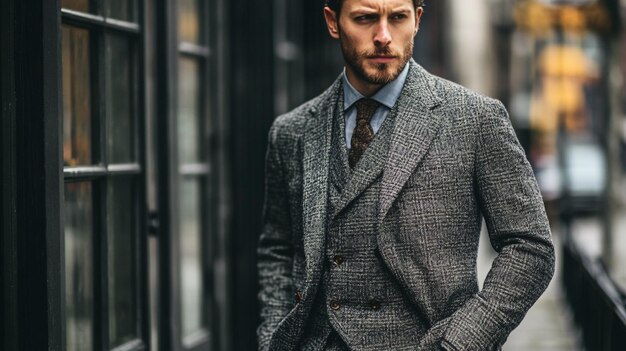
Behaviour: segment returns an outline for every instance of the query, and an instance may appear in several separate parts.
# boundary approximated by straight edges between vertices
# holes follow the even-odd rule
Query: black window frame
[[[180,42],[178,31],[178,8],[175,0],[158,0],[156,8],[156,36],[160,41],[156,44],[158,80],[156,104],[158,140],[165,141],[160,143],[158,152],[163,158],[158,167],[160,233],[159,237],[160,305],[162,309],[159,324],[159,347],[176,351],[191,351],[223,349],[226,341],[221,336],[229,331],[225,323],[227,313],[222,305],[216,301],[221,298],[223,302],[228,289],[224,272],[226,258],[224,218],[220,213],[223,185],[224,139],[217,133],[224,127],[223,76],[220,72],[224,67],[223,56],[216,55],[214,49],[225,33],[218,33],[218,19],[224,10],[224,4],[221,0],[199,1],[199,44]],[[178,181],[185,177],[192,177],[201,181],[203,185],[201,207],[207,211],[203,212],[201,240],[202,244],[203,312],[203,320],[208,327],[184,339],[182,328],[182,304],[180,288],[180,215],[178,208],[180,192]],[[179,61],[181,57],[194,59],[203,75],[199,77],[201,125],[204,147],[201,151],[201,160],[196,163],[181,166],[179,159],[177,127],[178,103]]]
[[[119,351],[144,350],[150,348],[150,328],[148,287],[147,246],[147,211],[145,203],[146,192],[145,117],[144,109],[145,73],[143,69],[144,51],[143,18],[143,1],[137,1],[135,18],[134,22],[109,18],[104,15],[104,0],[91,0],[90,5],[99,10],[100,14],[83,12],[61,8],[60,3],[60,22],[58,32],[64,25],[90,30],[91,111],[92,129],[91,133],[92,161],[90,165],[63,168],[62,177],[64,184],[75,182],[88,182],[92,184],[94,219],[94,274],[101,277],[95,280],[94,292],[94,346],[96,350],[112,350]],[[137,338],[112,348],[109,341],[108,288],[108,275],[107,184],[112,177],[133,177],[132,183],[136,189],[134,209],[136,215],[133,241],[135,273],[134,297],[136,302],[136,324]],[[131,41],[134,49],[131,59],[132,83],[132,114],[134,118],[133,153],[134,162],[109,164],[107,157],[106,124],[105,96],[106,35],[123,36],[125,40]],[[65,335],[65,318],[61,320],[63,338]],[[64,193],[60,191],[61,203],[64,204]],[[65,310],[65,299],[60,302],[62,310]],[[62,127],[59,131],[60,144],[62,144]],[[63,119],[62,108],[59,113],[59,119]],[[63,242],[64,230],[59,234]],[[63,270],[64,255],[60,263]],[[58,69],[62,71],[62,61]],[[60,55],[60,39],[58,49]]]

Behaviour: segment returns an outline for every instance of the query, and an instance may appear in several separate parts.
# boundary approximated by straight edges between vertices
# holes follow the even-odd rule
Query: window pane
[[[137,233],[135,220],[137,211],[136,212],[135,190],[131,177],[109,179],[107,192],[108,202],[107,218],[108,224],[108,287],[109,309],[110,347],[112,348],[134,339],[138,336],[138,325],[136,279],[136,249],[134,242]]]
[[[136,0],[108,0],[106,3],[106,15],[113,18],[128,21],[136,21]]]
[[[66,328],[67,350],[88,350],[93,348],[94,267],[92,258],[94,254],[93,245],[93,224],[92,187],[91,183],[70,183],[65,185],[65,235],[65,288],[66,310]]]
[[[90,10],[90,0],[62,0],[61,3],[62,8],[85,12],[89,12]]]
[[[198,4],[198,0],[179,0],[178,17],[179,39],[180,41],[194,43],[200,43],[201,38],[199,22],[200,14],[200,8]]]
[[[106,82],[107,140],[108,163],[121,163],[134,161],[135,147],[134,141],[135,127],[133,108],[134,83],[132,65],[132,42],[124,37],[109,35],[106,39]]]
[[[90,81],[90,34],[88,30],[67,26],[62,26],[63,100],[63,129],[64,143],[63,150],[65,166],[72,166],[90,164],[92,160],[91,155],[91,116]]]
[[[201,213],[205,213],[201,208],[201,199],[202,189],[200,180],[192,179],[182,179],[180,190],[180,207],[181,223],[180,227],[181,287],[182,319],[183,337],[201,329],[203,325],[203,309],[202,288],[203,284],[202,275],[202,245],[201,234],[202,228]]]
[[[178,131],[179,157],[181,163],[192,163],[199,162],[201,158],[200,151],[200,145],[202,130],[200,120],[201,116],[200,103],[200,65],[196,60],[187,58],[180,58],[179,62],[180,76],[178,91]]]

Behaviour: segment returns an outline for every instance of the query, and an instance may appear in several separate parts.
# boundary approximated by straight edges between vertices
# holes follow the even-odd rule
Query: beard
[[[367,82],[374,85],[384,85],[396,79],[400,74],[409,60],[412,56],[414,44],[412,39],[402,54],[395,53],[388,47],[376,48],[372,51],[364,51],[360,52],[355,48],[348,45],[342,39],[341,44],[342,53],[346,63],[358,77]],[[366,59],[371,56],[393,56],[398,58],[397,62],[389,63],[385,63],[373,64],[374,72],[368,72],[365,66]]]

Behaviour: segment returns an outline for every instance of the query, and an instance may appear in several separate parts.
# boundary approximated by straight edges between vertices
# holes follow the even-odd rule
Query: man
[[[345,62],[344,74],[323,94],[275,120],[270,132],[266,163],[266,197],[263,228],[258,251],[262,324],[258,328],[260,350],[498,350],[548,284],[555,268],[550,232],[538,187],[502,104],[431,75],[410,58],[423,9],[422,0],[328,0],[324,12],[329,34],[340,42]],[[483,216],[497,256],[480,292],[477,288],[476,265],[478,241]]]

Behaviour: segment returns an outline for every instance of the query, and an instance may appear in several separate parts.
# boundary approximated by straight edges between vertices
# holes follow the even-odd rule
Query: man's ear
[[[336,12],[331,9],[328,7],[324,7],[323,12],[324,10],[324,15],[328,30],[331,37],[335,39],[339,39],[338,20]]]
[[[423,14],[423,7],[418,7],[415,12],[415,18],[416,22],[415,31],[414,35],[416,35],[419,29],[420,21],[421,17]]]

